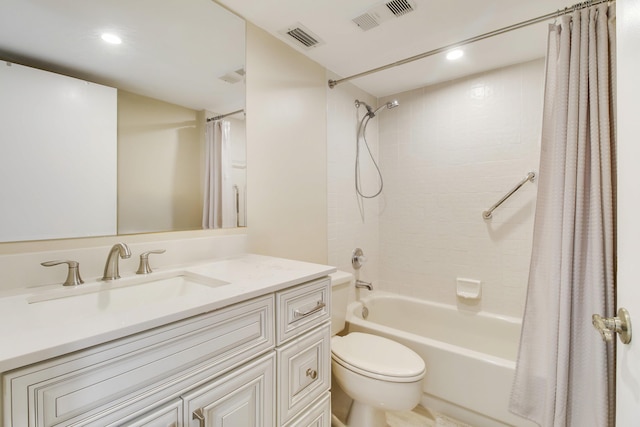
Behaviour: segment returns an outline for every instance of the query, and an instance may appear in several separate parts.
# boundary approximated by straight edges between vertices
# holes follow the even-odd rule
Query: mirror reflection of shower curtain
[[[230,123],[224,120],[206,122],[205,137],[205,164],[203,218],[202,225],[203,229],[220,228],[232,228],[237,226],[233,185],[231,172],[232,164],[231,154]]]

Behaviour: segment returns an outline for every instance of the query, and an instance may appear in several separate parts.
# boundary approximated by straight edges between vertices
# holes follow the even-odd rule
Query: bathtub
[[[373,291],[359,301],[350,304],[347,313],[347,326],[349,332],[359,331],[387,337],[403,344],[415,351],[425,360],[427,371],[424,383],[421,405],[435,413],[459,420],[474,427],[502,427],[506,426],[533,427],[537,425],[508,412],[508,403],[515,367],[521,323],[515,318],[463,311],[454,306],[430,302],[385,292]],[[363,305],[369,314],[363,319]]]

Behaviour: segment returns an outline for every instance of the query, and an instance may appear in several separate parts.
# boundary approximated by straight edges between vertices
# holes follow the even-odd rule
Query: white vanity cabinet
[[[182,399],[176,399],[168,403],[147,413],[143,416],[126,424],[129,427],[174,427],[179,426],[183,418],[182,413],[183,403]]]
[[[331,406],[330,402],[331,398],[329,393],[325,393],[315,403],[300,414],[294,419],[288,423],[283,427],[326,427],[331,426]]]
[[[329,382],[330,378],[329,328],[330,310],[330,280],[325,277],[220,309],[7,372],[2,374],[2,427],[47,427],[52,426],[219,427],[330,426]]]
[[[330,413],[330,398],[328,400],[330,385],[330,280],[326,278],[276,293],[276,337],[278,345],[276,349],[278,370],[277,381],[278,407],[278,426],[330,426],[330,416],[324,418],[325,423],[315,424],[303,416],[311,405],[316,408],[319,404],[323,411]]]
[[[274,407],[275,385],[274,377],[275,369],[274,354],[270,354],[241,368],[234,372],[182,396],[185,408],[184,419],[184,426],[197,427],[213,426],[217,427],[232,426],[270,427],[274,425],[275,413]]]
[[[4,424],[11,427],[69,425],[102,427],[113,424],[118,425],[161,404],[179,397],[184,391],[209,381],[274,347],[273,319],[274,313],[273,296],[269,295],[131,336],[12,371],[3,375],[3,387],[5,391]]]

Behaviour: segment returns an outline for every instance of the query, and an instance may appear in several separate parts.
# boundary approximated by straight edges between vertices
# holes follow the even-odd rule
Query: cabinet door
[[[284,346],[277,348],[278,366],[277,388],[279,397],[278,410],[278,420],[280,424],[286,423],[330,388],[330,324],[326,322],[323,326],[289,342]]]
[[[275,355],[272,353],[267,356],[261,358],[183,396],[185,403],[184,426],[195,427],[271,427],[275,425],[274,399],[275,393]]]
[[[182,419],[182,405],[183,401],[181,399],[177,399],[154,410],[137,419],[127,423],[119,423],[113,424],[129,427],[177,427],[181,425]]]
[[[331,427],[331,395],[327,391],[324,395],[308,408],[302,411],[298,417],[286,424],[286,427]]]

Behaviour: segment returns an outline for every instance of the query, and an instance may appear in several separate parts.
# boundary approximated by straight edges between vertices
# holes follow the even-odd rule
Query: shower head
[[[389,109],[391,109],[399,106],[399,102],[397,100],[393,100],[379,107],[375,110],[374,111],[368,110],[369,111],[368,113],[371,118],[373,118],[377,112],[384,108]]]
[[[374,109],[365,102],[357,99],[355,101],[355,107],[358,108],[362,105],[364,105],[367,110],[368,113],[372,113]]]
[[[373,108],[364,102],[356,99],[355,104],[356,108],[360,107],[360,105],[364,105],[367,110],[367,114],[365,114],[371,118],[375,117],[376,113],[382,109],[386,107],[386,109],[391,109],[399,106],[399,102],[396,100],[390,101],[374,110]]]

